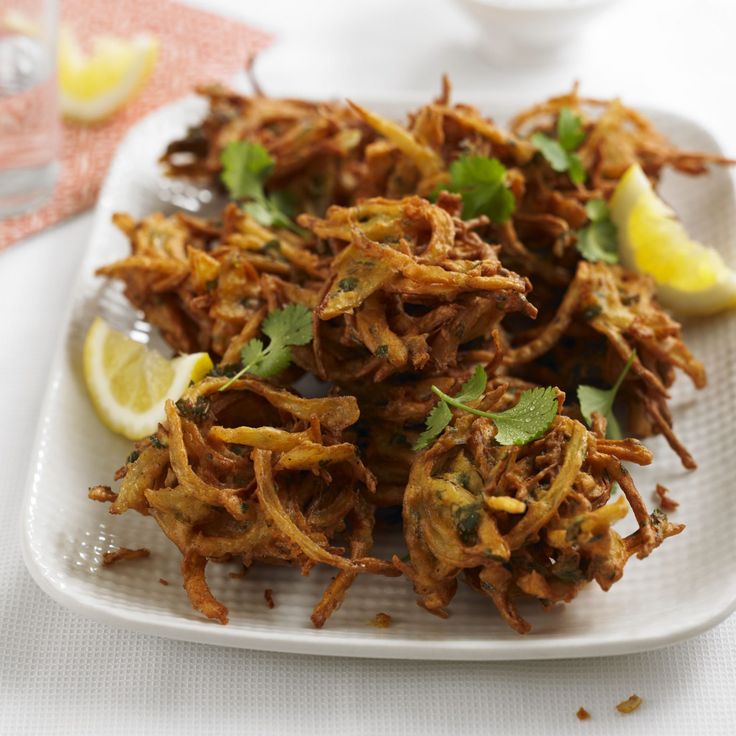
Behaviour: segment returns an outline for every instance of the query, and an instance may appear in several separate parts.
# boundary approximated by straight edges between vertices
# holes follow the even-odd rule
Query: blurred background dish
[[[489,60],[495,63],[512,61],[516,64],[525,59],[531,62],[562,55],[572,49],[577,36],[583,32],[588,23],[619,0],[455,0],[476,23],[481,33],[480,52]]]

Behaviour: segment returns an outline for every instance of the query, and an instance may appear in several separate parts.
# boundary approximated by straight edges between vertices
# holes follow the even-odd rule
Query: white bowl
[[[455,0],[477,23],[482,35],[481,52],[492,61],[521,61],[525,59],[556,56],[571,50],[574,46],[574,39],[589,22],[617,0]]]

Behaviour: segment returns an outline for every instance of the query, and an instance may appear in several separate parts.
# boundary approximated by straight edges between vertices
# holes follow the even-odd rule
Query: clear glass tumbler
[[[57,0],[0,0],[0,218],[31,210],[41,204],[52,191],[56,178],[59,125],[56,65],[58,18]]]

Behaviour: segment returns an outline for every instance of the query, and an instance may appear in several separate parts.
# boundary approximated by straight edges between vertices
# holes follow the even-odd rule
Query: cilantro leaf
[[[277,205],[276,193],[270,197],[260,200],[255,200],[247,202],[243,205],[243,209],[255,219],[260,224],[266,227],[282,227],[287,228],[299,233],[301,231]]]
[[[414,446],[414,450],[421,450],[428,446],[435,438],[439,436],[452,419],[452,413],[447,403],[442,399],[432,410],[426,420],[426,429],[419,437]],[[453,399],[458,402],[463,403],[477,400],[484,393],[487,383],[487,376],[483,368],[479,364],[470,379],[461,385],[459,393]]]
[[[559,113],[556,126],[557,140],[553,139],[541,132],[534,133],[530,139],[553,169],[558,172],[567,172],[573,184],[581,184],[585,181],[587,174],[579,157],[575,152],[580,146],[584,140],[586,135],[581,118],[574,113],[570,108],[564,107]]]
[[[589,219],[594,222],[601,220],[610,218],[610,214],[608,206],[604,199],[594,198],[588,201],[585,206],[586,213]]]
[[[619,260],[617,245],[617,229],[614,223],[608,219],[598,222],[594,222],[580,230],[578,234],[577,249],[586,260],[593,262],[601,261],[608,264],[616,264]]]
[[[439,401],[426,418],[426,429],[420,435],[414,445],[414,450],[421,450],[427,447],[434,439],[440,435],[450,422],[452,418],[452,414],[448,405],[443,401]]]
[[[306,307],[300,304],[291,304],[281,309],[272,312],[263,320],[262,331],[273,341],[280,342],[284,344],[300,346],[309,343],[312,338],[312,312]]]
[[[242,209],[252,217],[257,222],[265,227],[270,227],[274,225],[274,214],[272,210],[268,205],[267,200],[254,200],[252,201],[246,202],[242,205]]]
[[[493,414],[492,417],[498,431],[495,439],[500,445],[521,445],[529,443],[545,434],[558,412],[558,404],[555,390],[551,387],[538,387],[522,392],[516,405],[505,411]]]
[[[593,262],[601,261],[608,264],[614,264],[619,262],[617,242],[617,227],[611,220],[607,204],[602,199],[591,199],[586,205],[586,212],[591,222],[577,232],[577,249],[586,260]]]
[[[470,379],[463,383],[458,394],[454,398],[458,401],[464,403],[477,400],[485,391],[487,383],[487,376],[482,366],[478,365]]]
[[[248,370],[246,371],[260,378],[267,378],[277,375],[287,368],[291,362],[292,358],[292,353],[289,346],[279,344],[271,350],[267,348],[263,353]],[[273,340],[268,347],[274,345]]]
[[[241,350],[241,362],[243,366],[252,366],[257,363],[264,352],[264,344],[262,340],[254,338],[249,341]]]
[[[531,142],[536,146],[553,169],[558,172],[564,172],[568,170],[569,166],[569,162],[567,153],[558,142],[552,139],[545,134],[540,132],[536,132],[531,137]]]
[[[271,202],[283,216],[290,218],[298,214],[297,209],[297,204],[295,196],[291,192],[284,190],[274,191],[270,198]]]
[[[568,107],[563,107],[558,116],[556,129],[558,141],[564,150],[570,152],[577,150],[584,140],[586,135],[581,118],[577,115]]]
[[[429,414],[426,420],[426,428],[415,443],[414,450],[425,449],[445,429],[452,419],[450,406],[479,416],[492,419],[497,428],[496,441],[503,445],[518,445],[525,444],[541,436],[547,431],[558,411],[558,405],[555,391],[552,387],[543,388],[539,387],[523,392],[515,406],[503,412],[486,412],[467,405],[467,403],[479,399],[486,390],[487,377],[482,367],[477,366],[472,377],[462,385],[458,394],[454,397],[447,395],[436,386],[432,386],[432,390],[441,400]]]
[[[580,157],[574,153],[568,153],[568,174],[572,182],[577,185],[584,183],[587,177],[587,173],[584,168]]]
[[[265,348],[262,340],[255,338],[249,341],[241,350],[242,367],[219,391],[224,391],[236,380],[249,373],[265,379],[274,376],[286,369],[292,360],[291,346],[305,345],[312,340],[312,312],[302,305],[292,304],[272,312],[264,319],[261,330],[271,340]]]
[[[290,219],[289,214],[293,209],[293,204],[287,192],[276,192],[267,196],[264,189],[265,182],[274,169],[275,161],[261,144],[245,141],[232,141],[221,151],[220,160],[223,167],[221,179],[227,188],[231,199],[248,200],[242,208],[260,224],[266,227],[281,227],[288,228],[298,233],[303,232]]]
[[[622,433],[618,421],[612,411],[613,398],[608,390],[598,389],[588,385],[579,385],[577,393],[579,402],[584,416],[588,425],[592,427],[592,416],[593,412],[597,412],[607,418],[607,425],[606,436],[612,439],[621,439]]]
[[[274,160],[262,145],[246,141],[234,141],[227,144],[219,157],[223,167],[221,178],[228,189],[231,198],[235,199],[258,198],[263,196],[263,184],[274,168]]]
[[[623,435],[618,421],[613,412],[613,405],[618,391],[623,381],[630,369],[636,357],[635,349],[629,357],[621,373],[612,387],[606,390],[587,385],[580,385],[577,392],[580,408],[588,426],[592,426],[592,415],[596,411],[606,418],[607,422],[606,437],[613,439],[621,439]]]
[[[502,223],[508,220],[515,207],[515,198],[505,183],[506,169],[498,159],[481,156],[461,156],[450,165],[449,171],[450,177],[449,190],[461,194],[463,201],[463,219],[469,219],[486,214],[493,222]]]

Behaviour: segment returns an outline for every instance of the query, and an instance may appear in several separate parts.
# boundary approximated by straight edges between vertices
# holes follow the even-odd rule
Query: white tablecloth
[[[18,522],[30,448],[60,318],[89,233],[91,217],[87,214],[0,253],[0,550],[0,734],[300,734],[573,734],[736,734],[736,617],[694,640],[659,651],[624,657],[550,662],[477,664],[357,660],[282,655],[215,648],[147,637],[93,623],[61,608],[34,586],[21,561]],[[262,82],[272,91],[373,96],[386,92],[434,92],[440,72],[451,72],[460,96],[488,88],[501,93],[541,96],[565,88],[577,77],[588,92],[603,95],[621,93],[628,99],[688,112],[710,127],[732,153],[736,153],[736,104],[733,92],[735,10],[726,2],[624,2],[588,33],[575,56],[557,66],[521,71],[489,69],[475,54],[473,28],[450,4],[375,0],[369,3],[284,1],[265,3],[200,2],[274,30],[282,41],[260,64]],[[633,692],[643,697],[644,705],[629,717],[616,714],[613,706]],[[580,724],[573,714],[583,704],[592,714],[593,720]]]

